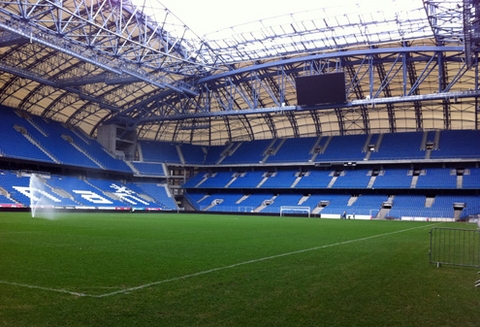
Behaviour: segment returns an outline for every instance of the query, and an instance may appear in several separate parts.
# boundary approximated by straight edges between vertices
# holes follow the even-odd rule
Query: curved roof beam
[[[430,69],[422,72],[419,79],[409,90],[405,89],[405,95],[413,92],[429,74],[433,69],[436,62],[431,53],[449,52],[458,53],[464,52],[462,47],[418,46],[416,47],[401,47],[346,51],[331,53],[311,55],[286,59],[245,67],[211,76],[201,78],[196,82],[201,93],[210,93],[209,98],[213,98],[221,104],[223,114],[228,115],[234,113],[232,105],[234,95],[240,95],[250,107],[240,110],[257,108],[254,101],[240,88],[236,84],[251,80],[249,73],[254,74],[256,79],[268,80],[260,85],[267,90],[273,101],[281,107],[284,97],[284,90],[287,83],[294,83],[293,78],[299,73],[305,71],[305,65],[312,61],[351,58],[370,58],[374,55],[395,54],[399,56],[403,53],[427,53],[424,58],[418,60],[428,60]],[[140,107],[145,106],[153,102],[161,104],[165,99],[172,96],[172,90],[168,90],[152,96],[123,110],[109,120],[129,120],[128,116]],[[276,85],[280,88],[280,92],[269,92],[265,86],[270,82],[268,78],[281,73],[281,81]],[[192,113],[188,107],[181,107],[183,117],[187,118],[191,115],[204,114],[210,111],[209,107],[205,107],[201,112],[196,111]],[[140,117],[136,124],[141,124],[144,118],[148,121],[163,120],[167,117],[150,114],[144,117]],[[345,61],[346,64],[367,66],[373,64],[362,59],[363,62]],[[377,96],[382,92],[368,90],[368,95],[371,99]],[[369,76],[362,76],[357,72],[357,79],[369,78]],[[264,74],[260,72],[272,70],[271,74]],[[214,113],[216,117],[222,113]],[[373,76],[370,85],[374,83]],[[277,94],[279,99],[274,99]],[[356,86],[352,84],[353,88],[352,92]],[[178,94],[179,100],[182,94]]]
[[[253,72],[256,78],[262,78],[262,74],[257,73],[258,70],[275,67],[288,75],[295,74],[304,70],[305,66],[300,65],[296,66],[290,71],[286,71],[284,66],[294,62],[308,65],[310,61],[348,56],[352,58],[342,64],[359,66],[359,72],[354,73],[355,79],[351,83],[348,92],[358,92],[359,80],[366,80],[371,88],[363,99],[357,97],[348,105],[341,105],[345,107],[373,103],[382,103],[386,104],[400,102],[408,98],[410,102],[416,99],[426,100],[435,98],[447,91],[443,89],[435,90],[439,94],[424,94],[420,97],[415,97],[417,90],[422,84],[438,67],[438,53],[453,53],[449,60],[456,60],[455,55],[462,52],[462,47],[436,47],[421,46],[423,47],[404,47],[385,49],[371,49],[367,51],[346,51],[338,53],[326,54],[277,61],[253,67],[244,68],[210,77],[203,78],[198,81],[199,85],[206,85],[204,92],[208,92],[212,97],[217,99],[222,104],[223,110],[211,113],[209,109],[192,111],[184,105],[177,114],[170,117],[160,115],[150,115],[143,117],[137,117],[137,123],[149,122],[203,116],[213,116],[234,115],[254,113],[281,111],[290,110],[287,108],[294,108],[298,110],[296,106],[281,106],[261,107],[251,106],[242,108],[230,106],[235,96],[240,96],[247,105],[254,102],[247,93],[243,92],[241,87],[235,84],[249,81],[249,77],[237,78],[248,72]],[[391,80],[403,74],[407,76],[403,54],[415,53],[415,58],[410,59],[409,64],[414,60],[422,63],[423,69],[409,89],[405,86],[402,92],[403,97],[390,97],[391,93],[386,91]],[[382,60],[390,65],[389,70],[374,77],[373,73]],[[162,104],[162,95],[157,94],[153,97],[157,103]],[[384,53],[394,55],[375,60],[371,59]],[[329,106],[319,106],[318,109],[327,108]],[[361,70],[369,72],[366,76]],[[269,75],[263,75],[268,81]],[[121,114],[128,114],[128,109]],[[148,99],[144,99],[144,103],[148,103]],[[454,79],[449,85],[453,85]],[[257,83],[262,87],[263,83]],[[380,98],[383,93],[384,97]]]
[[[272,114],[274,113],[292,111],[309,111],[313,110],[350,108],[352,107],[374,105],[409,103],[415,101],[424,101],[439,100],[455,98],[459,99],[480,97],[480,90],[471,90],[473,91],[447,92],[417,95],[398,96],[389,98],[363,99],[359,100],[354,100],[344,104],[326,105],[311,107],[288,106],[251,109],[233,110],[226,112],[205,112],[187,116],[183,114],[178,114],[166,116],[153,116],[139,119],[138,125],[161,121],[172,121],[190,118],[201,118],[214,117],[235,116]]]
[[[115,112],[120,110],[119,108],[111,104],[106,103],[99,98],[90,96],[86,94],[84,94],[79,90],[75,88],[68,86],[63,86],[59,84],[36,74],[34,72],[25,70],[17,67],[13,67],[3,62],[0,62],[0,70],[6,72],[38,82],[42,85],[46,85],[54,87],[59,89],[63,89],[71,93],[77,94],[80,98],[84,100],[88,100],[89,102],[96,103],[105,108]]]

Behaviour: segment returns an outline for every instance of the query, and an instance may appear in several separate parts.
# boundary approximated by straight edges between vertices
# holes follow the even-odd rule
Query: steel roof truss
[[[376,65],[380,80],[380,84],[374,97],[377,98],[382,91],[387,97],[391,96],[390,86],[390,82],[396,77],[399,72],[403,72],[403,63],[401,60],[402,56],[399,54],[395,59],[391,65],[389,72],[385,71],[385,66],[386,62],[379,63]],[[400,63],[400,67],[396,65]]]
[[[434,60],[439,58],[437,52],[430,57],[424,68],[418,76],[417,80],[415,82],[407,93],[407,95],[414,95],[418,87],[420,87],[421,83],[431,74],[436,67],[438,63]]]
[[[129,39],[132,35],[120,35],[110,30],[108,24],[110,18],[120,20],[120,15],[113,15],[117,11],[113,10],[106,16],[102,15],[95,16],[95,18],[103,17],[104,21],[100,24],[96,21],[89,20],[82,15],[77,14],[78,8],[82,7],[82,12],[87,12],[91,9],[85,4],[76,7],[75,12],[70,11],[55,1],[44,1],[39,4],[22,4],[18,6],[22,9],[28,6],[29,10],[20,10],[19,14],[9,11],[6,6],[0,8],[0,11],[9,16],[9,23],[0,22],[0,27],[55,49],[69,54],[80,59],[102,67],[120,75],[124,72],[162,88],[168,87],[180,92],[196,94],[193,87],[184,82],[174,80],[168,76],[161,77],[150,75],[148,70],[131,67],[132,61],[126,57],[122,57],[122,50],[117,46],[123,43],[125,47],[142,48],[157,55],[163,65],[165,55],[168,57],[172,55],[154,49],[145,44],[139,43]],[[45,13],[52,13],[54,9],[59,12],[63,12],[70,17],[75,16],[75,20],[70,22],[77,25],[79,21],[86,23],[89,30],[84,32],[84,36],[73,33],[65,35],[66,27],[55,21],[53,23],[51,18],[45,19]],[[64,47],[68,45],[71,48],[82,46],[94,50],[95,54],[88,56],[88,51],[69,51]],[[81,39],[93,34],[93,38],[87,44]],[[177,65],[186,65],[184,58],[177,58]],[[99,56],[115,57],[115,60],[105,58],[101,64]],[[104,42],[109,42],[109,47],[101,46]],[[26,30],[24,20],[30,21]],[[98,40],[102,41],[97,44],[93,41]],[[142,64],[137,61],[137,66]],[[118,40],[123,40],[120,44]]]

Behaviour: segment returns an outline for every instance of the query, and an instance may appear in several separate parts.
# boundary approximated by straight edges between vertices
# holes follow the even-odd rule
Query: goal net
[[[298,214],[307,215],[309,218],[311,212],[309,206],[281,206],[280,209],[280,216],[289,215],[293,215]]]

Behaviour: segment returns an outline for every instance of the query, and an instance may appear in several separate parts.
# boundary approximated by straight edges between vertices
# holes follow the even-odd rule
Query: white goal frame
[[[284,216],[285,213],[289,213],[293,214],[298,213],[306,213],[309,218],[311,214],[311,210],[309,206],[281,206],[280,209],[280,216]]]

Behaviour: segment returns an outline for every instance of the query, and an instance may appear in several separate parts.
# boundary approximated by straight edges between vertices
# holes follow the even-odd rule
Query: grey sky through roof
[[[291,1],[287,2],[247,0],[237,4],[226,1],[209,0],[205,1],[143,0],[134,0],[133,3],[141,7],[148,15],[169,10],[181,21],[185,23],[194,33],[207,42],[210,48],[226,62],[236,62],[261,58],[278,57],[294,53],[304,53],[346,48],[362,44],[370,45],[429,37],[433,35],[422,0],[397,0],[371,1],[345,0],[340,2],[324,1]]]
[[[267,20],[281,24],[285,16],[298,13],[302,16],[302,20],[309,18],[313,20],[333,16],[339,17],[343,15],[362,14],[377,12],[393,13],[405,11],[412,11],[418,8],[423,8],[423,2],[419,0],[385,0],[381,1],[367,0],[343,0],[338,2],[321,0],[276,1],[272,0],[245,0],[240,3],[234,3],[230,1],[214,0],[197,1],[193,0],[178,1],[174,0],[134,0],[133,2],[146,7],[157,8],[164,6],[170,10],[180,19],[184,22],[195,32],[200,35],[205,35],[234,26],[248,25],[253,22]],[[323,11],[322,17],[318,16]]]

